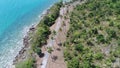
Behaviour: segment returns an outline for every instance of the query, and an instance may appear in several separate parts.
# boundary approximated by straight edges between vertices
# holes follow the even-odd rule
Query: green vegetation
[[[53,25],[56,19],[58,18],[60,9],[62,5],[62,2],[58,2],[60,3],[57,3],[49,9],[49,11],[47,15],[42,19],[38,25],[35,33],[33,37],[32,38],[32,43],[31,41],[33,51],[37,53],[39,53],[39,56],[41,52],[42,53],[40,49],[40,47],[41,47],[45,44],[46,44],[48,37],[51,33],[50,29],[48,28]]]
[[[24,61],[16,64],[16,68],[35,68],[34,64],[35,60],[31,58],[30,58],[28,59],[27,59]]]
[[[38,26],[42,23],[46,25],[47,26],[52,26],[57,18],[58,18],[59,14],[59,11],[62,5],[62,2],[58,3],[56,3],[56,4],[51,7],[53,8],[50,8],[49,13],[43,18]]]
[[[76,68],[79,68],[79,60],[75,58],[74,58],[68,62],[68,68],[74,68],[72,67]]]
[[[67,39],[65,43],[64,44],[65,47],[64,52],[65,61],[67,61],[67,64],[68,68],[112,68],[110,67],[116,68],[117,66],[117,65],[113,67],[113,63],[117,63],[118,59],[116,58],[120,58],[120,22],[119,24],[120,20],[120,0],[87,0],[86,3],[85,3],[81,5],[77,5],[74,10],[70,15],[70,28],[67,35]]]
[[[50,53],[50,55],[53,51],[52,47],[48,47],[48,53]]]
[[[42,52],[40,48],[36,48],[35,51],[39,56]]]

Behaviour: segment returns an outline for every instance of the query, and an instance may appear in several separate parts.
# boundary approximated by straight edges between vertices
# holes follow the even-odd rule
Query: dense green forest
[[[87,0],[86,3],[85,3],[81,5],[77,5],[74,10],[70,15],[70,28],[67,35],[67,40],[64,44],[64,53],[65,61],[67,61],[67,64],[68,68],[112,68],[120,68],[119,62],[120,60],[120,0]]]

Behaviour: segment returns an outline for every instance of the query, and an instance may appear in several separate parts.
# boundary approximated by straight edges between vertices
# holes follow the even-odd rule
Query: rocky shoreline
[[[19,52],[17,56],[16,55],[14,62],[13,60],[13,65],[14,65],[19,62],[23,61],[28,58],[29,54],[28,51],[32,48],[30,47],[31,45],[30,44],[31,38],[30,34],[33,33],[34,33],[35,29],[36,28],[32,26],[31,28],[30,26],[28,33],[27,34],[23,39],[23,43],[24,47],[22,47],[22,48]]]
[[[31,33],[33,36],[35,31],[37,27],[37,25],[40,23],[33,25],[29,28],[29,30],[26,35],[23,39],[23,43],[24,47],[22,47],[18,54],[13,61],[13,65],[17,65],[16,64],[23,61],[28,58],[30,54],[29,51],[30,49],[31,51],[31,47],[30,42],[32,38],[31,37]],[[44,18],[49,12],[51,6],[45,11],[44,11],[40,17],[40,20]],[[32,54],[32,56],[35,56],[35,54]]]

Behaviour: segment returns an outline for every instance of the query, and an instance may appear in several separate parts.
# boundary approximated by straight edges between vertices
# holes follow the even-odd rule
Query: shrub
[[[109,25],[110,26],[114,26],[114,22],[110,22]]]
[[[80,51],[78,52],[82,52],[84,47],[83,46],[82,44],[78,44],[76,45],[75,46],[75,50]]]
[[[43,54],[42,53],[41,49],[38,47],[36,49],[35,47],[35,52],[39,55]]]
[[[79,68],[79,60],[77,58],[73,58],[73,59],[69,61],[67,65],[68,65],[68,68]]]
[[[66,61],[73,59],[72,58],[72,57],[68,51],[64,51],[65,62]]]
[[[117,35],[115,30],[107,30],[107,32],[111,39],[112,38],[117,38]]]
[[[103,54],[99,52],[95,54],[94,57],[95,59],[99,60],[103,59]]]
[[[118,29],[120,29],[120,24],[117,25]]]
[[[105,42],[105,40],[103,35],[98,35],[97,38],[98,42],[106,43]]]
[[[34,59],[33,58],[29,58],[24,61],[17,64],[16,65],[15,67],[18,68],[34,68]]]
[[[48,47],[48,53],[52,53],[53,50],[52,47]]]
[[[92,29],[92,33],[97,34],[98,34],[98,32],[97,28],[93,28],[95,29]]]

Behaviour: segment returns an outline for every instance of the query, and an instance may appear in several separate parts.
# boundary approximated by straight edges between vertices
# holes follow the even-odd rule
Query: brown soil
[[[47,65],[44,67],[49,68],[67,68],[66,63],[64,60],[63,49],[62,45],[60,45],[66,41],[66,36],[69,29],[69,23],[70,21],[69,16],[70,14],[69,13],[74,10],[73,9],[77,4],[81,4],[83,2],[80,3],[79,1],[75,1],[77,2],[72,3],[68,5],[68,4],[61,8],[60,13],[60,15],[53,26],[50,27],[51,32],[55,31],[56,32],[55,36],[53,33],[50,35],[48,40],[47,41],[47,46],[46,44],[43,48],[42,46],[42,52],[45,53],[46,52],[48,47],[52,47],[53,51],[49,56],[48,60],[47,61]],[[37,58],[37,68],[41,68],[42,65],[40,64],[42,63],[44,59],[42,58],[37,57],[36,60]],[[51,40],[55,41],[52,43],[52,46],[49,45]],[[51,39],[52,36],[54,39]]]

